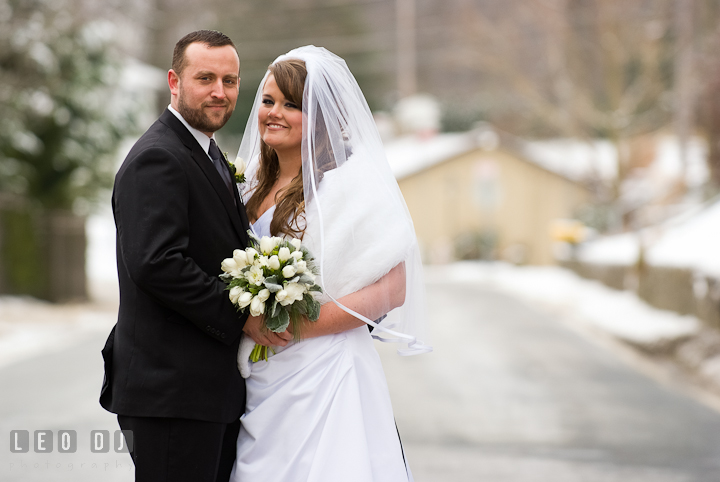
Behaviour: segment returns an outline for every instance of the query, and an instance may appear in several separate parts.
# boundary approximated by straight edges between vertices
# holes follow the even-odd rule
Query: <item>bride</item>
[[[314,256],[321,271],[317,281],[323,288],[321,316],[316,322],[306,321],[292,343],[276,348],[267,361],[249,363],[246,350],[241,350],[238,362],[247,376],[247,406],[237,444],[237,455],[231,481],[362,481],[391,482],[412,480],[395,426],[389,394],[382,367],[372,339],[402,344],[401,356],[432,351],[425,343],[422,271],[413,225],[401,194],[385,158],[381,140],[362,92],[343,60],[325,49],[306,45],[281,56],[272,63],[260,85],[238,156],[248,161],[243,196],[257,236],[298,236]],[[261,331],[245,340],[244,346],[269,343]]]

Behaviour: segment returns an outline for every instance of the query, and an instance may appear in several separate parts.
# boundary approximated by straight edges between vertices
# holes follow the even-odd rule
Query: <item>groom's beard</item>
[[[229,101],[223,101],[210,103],[206,102],[202,103],[199,109],[193,109],[185,103],[182,93],[178,99],[178,111],[190,126],[202,132],[215,132],[224,126],[231,116],[234,110]],[[227,109],[223,116],[214,118],[207,115],[203,109],[207,106],[225,106]]]

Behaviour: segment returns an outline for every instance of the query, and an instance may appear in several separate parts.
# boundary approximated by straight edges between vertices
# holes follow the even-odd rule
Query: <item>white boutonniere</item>
[[[223,153],[226,161],[230,167],[233,174],[235,183],[242,184],[246,182],[245,176],[246,164],[244,160],[240,157],[236,157],[236,158],[234,163],[228,160],[228,156],[227,153]]]

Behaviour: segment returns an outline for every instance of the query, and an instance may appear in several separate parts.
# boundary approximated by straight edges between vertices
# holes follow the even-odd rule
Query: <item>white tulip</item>
[[[247,255],[244,250],[237,249],[233,251],[233,258],[240,269],[244,268],[248,264],[248,260]]]
[[[299,260],[303,257],[303,253],[300,251],[295,251],[291,253],[291,255],[295,260]]]
[[[249,247],[245,249],[245,250],[248,260],[248,264],[252,263],[252,262],[258,254],[258,253],[254,248],[250,247]]]
[[[264,277],[262,269],[258,266],[252,266],[245,274],[246,278],[250,284],[254,284],[259,287],[263,282],[265,278]]]
[[[225,258],[221,264],[221,268],[225,273],[229,273],[233,276],[237,276],[239,274],[240,268],[234,259],[235,258]]]
[[[301,274],[305,272],[307,268],[307,264],[304,260],[300,260],[295,263],[296,273]]]
[[[273,250],[277,245],[276,238],[274,237],[263,236],[260,240],[260,250],[266,255],[270,255]]]
[[[280,268],[280,261],[277,255],[272,255],[268,260],[268,265],[272,270],[276,270]]]
[[[260,301],[264,302],[268,299],[270,295],[270,291],[268,289],[264,289],[260,291],[259,291],[257,295],[257,298],[261,300]]]
[[[243,292],[239,297],[237,301],[237,304],[239,308],[244,308],[248,306],[251,302],[253,298],[253,297],[252,293],[248,292]]]
[[[254,297],[250,304],[250,311],[251,315],[255,316],[259,316],[263,314],[265,310],[265,303],[258,298],[259,297]]]
[[[293,301],[288,295],[287,291],[283,289],[283,290],[278,291],[275,295],[277,301],[283,306],[290,305]]]
[[[283,268],[282,273],[285,278],[288,279],[292,278],[296,273],[295,269],[292,265],[288,265]]]
[[[237,304],[239,298],[243,291],[239,286],[234,286],[229,292],[229,297],[230,301],[234,304]]]
[[[246,164],[243,158],[237,156],[234,163],[235,169],[235,174],[237,175],[243,175],[246,169]]]
[[[257,260],[260,266],[265,267],[267,267],[269,261],[267,256],[259,256],[258,260]]]
[[[289,241],[298,251],[300,249],[302,244],[300,239],[294,238]]]
[[[289,248],[285,247],[283,247],[279,249],[278,258],[279,256],[280,261],[284,262],[291,258],[291,254]]]
[[[287,296],[292,302],[297,301],[301,301],[306,290],[304,286],[298,283],[290,283],[285,287],[285,291],[289,294]]]

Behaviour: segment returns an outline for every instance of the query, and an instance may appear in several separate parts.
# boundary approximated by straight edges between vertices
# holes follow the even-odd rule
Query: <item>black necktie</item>
[[[232,182],[229,171],[226,164],[225,159],[218,147],[214,139],[210,140],[209,154],[215,167],[229,190],[234,201]]]

